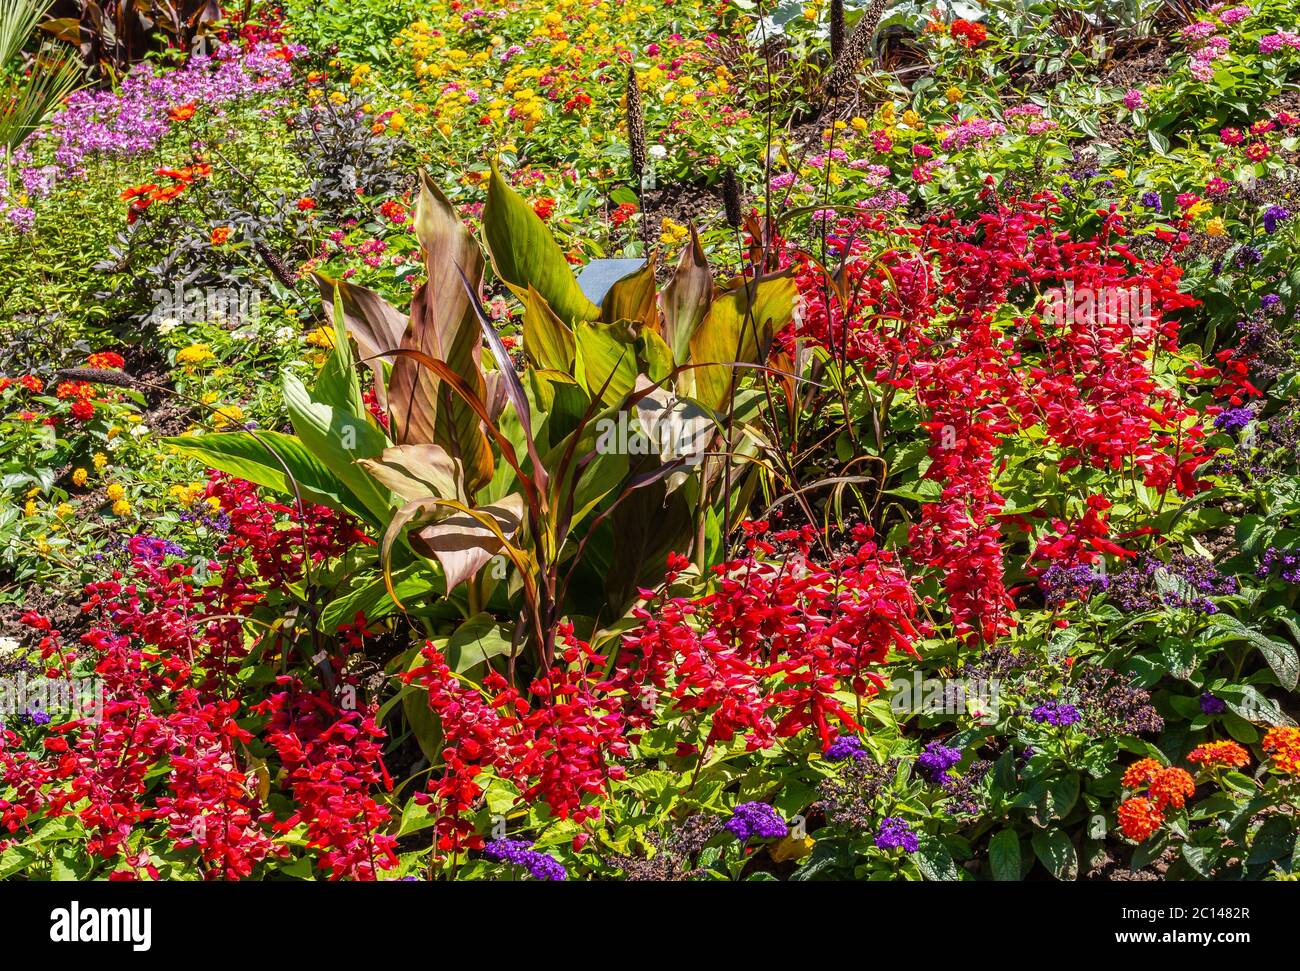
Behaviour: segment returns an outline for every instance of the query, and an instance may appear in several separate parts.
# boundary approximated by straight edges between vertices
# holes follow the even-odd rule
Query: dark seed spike
[[[862,15],[839,56],[834,60],[825,91],[829,97],[836,97],[850,90],[859,67],[869,53],[871,41],[888,5],[888,0],[874,0]]]
[[[56,380],[77,381],[128,388],[135,386],[135,378],[119,370],[82,367],[61,369],[56,374]]]
[[[288,268],[280,257],[273,252],[260,240],[254,240],[254,247],[259,256],[279,281],[289,288],[294,288],[298,281],[298,275],[294,273]]]
[[[643,181],[647,163],[646,133],[643,107],[634,65],[629,67],[626,89],[626,120],[632,171],[639,192]]]
[[[837,61],[844,48],[845,38],[845,25],[843,0],[831,0],[830,11],[830,46],[832,61]]]
[[[721,184],[726,220],[733,229],[739,229],[743,222],[743,208],[742,191],[734,169],[728,168],[724,172]]]

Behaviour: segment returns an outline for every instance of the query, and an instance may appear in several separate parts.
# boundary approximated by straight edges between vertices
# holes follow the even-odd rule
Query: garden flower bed
[[[1296,880],[1300,771],[1300,394],[1300,25],[1286,0],[1108,9],[862,2],[411,0],[383,4],[288,1],[164,19],[116,39],[28,25],[0,46],[7,96],[0,194],[0,878],[15,880],[1180,880]]]

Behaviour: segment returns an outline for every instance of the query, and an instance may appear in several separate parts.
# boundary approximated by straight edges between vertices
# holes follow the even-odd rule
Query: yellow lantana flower
[[[178,351],[175,363],[185,365],[197,365],[213,359],[214,355],[207,344],[195,344]]]

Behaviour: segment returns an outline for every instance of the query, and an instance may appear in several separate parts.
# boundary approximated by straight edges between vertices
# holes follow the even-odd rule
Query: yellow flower
[[[37,515],[38,508],[35,499],[28,499],[24,507],[24,515],[31,517]]]
[[[35,543],[38,554],[46,555],[51,551],[51,547],[47,540],[46,535],[43,534],[37,538]]]
[[[63,519],[72,515],[74,511],[74,507],[69,502],[61,502],[56,508],[55,513],[56,517]]]
[[[92,457],[92,463],[97,471],[102,471],[108,464],[108,458],[106,454],[102,452],[96,452]]]
[[[244,418],[244,414],[241,408],[235,405],[230,405],[216,410],[212,416],[214,427],[221,428],[236,424],[241,424]]]
[[[72,481],[75,486],[79,487],[83,487],[86,483],[88,479],[88,473],[85,468],[77,467],[72,474]]]
[[[963,94],[962,90],[956,86],[950,86],[945,93],[946,100],[951,104],[955,104],[961,101]]]
[[[215,358],[207,344],[195,344],[178,351],[175,363],[185,365],[196,365]]]
[[[115,516],[124,517],[130,514],[131,510],[131,506],[129,502],[124,499],[119,499],[112,504],[112,511]]]
[[[866,119],[859,116],[855,116],[850,121],[850,123],[854,129],[861,132],[866,130],[870,127],[869,123]]]
[[[902,120],[905,125],[914,128],[918,126],[921,120],[920,115],[912,109],[908,109],[902,116]]]
[[[1208,202],[1204,200],[1199,200],[1187,209],[1188,216],[1194,219],[1199,217],[1212,209],[1212,205]]]
[[[333,349],[335,341],[333,326],[325,325],[317,328],[307,335],[306,342],[310,345],[322,348]]]
[[[125,494],[124,487],[120,484],[115,482],[110,484],[106,487],[105,494],[109,500],[119,500],[123,498]]]
[[[1216,217],[1209,220],[1205,227],[1205,231],[1208,236],[1214,237],[1218,237],[1226,235],[1226,226],[1223,218]]]
[[[391,129],[395,130],[399,130],[405,126],[406,122],[405,116],[400,113],[396,112],[389,117],[388,124]]]

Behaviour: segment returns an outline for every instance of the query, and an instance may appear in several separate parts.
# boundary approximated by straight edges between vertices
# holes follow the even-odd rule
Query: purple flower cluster
[[[886,817],[882,821],[875,839],[875,847],[883,849],[902,849],[909,854],[918,851],[919,843],[917,837],[905,820],[897,817]]]
[[[1289,583],[1300,583],[1300,548],[1281,548],[1270,546],[1265,552],[1257,569],[1257,577],[1262,578],[1269,577],[1276,568],[1278,570],[1280,578]]]
[[[1048,724],[1058,727],[1066,727],[1081,721],[1081,715],[1074,705],[1051,702],[1036,706],[1031,712],[1030,716],[1035,722]]]
[[[532,850],[532,844],[525,841],[502,838],[490,841],[484,848],[485,855],[490,859],[511,864],[525,868],[533,878],[540,880],[559,881],[567,879],[567,872],[562,864],[547,854]]]
[[[1141,200],[1142,205],[1158,213],[1162,212],[1162,201],[1159,193],[1152,191],[1142,193]]]
[[[857,736],[845,735],[836,739],[825,751],[825,757],[832,761],[843,761],[849,759],[856,761],[868,757],[862,742]]]
[[[725,824],[725,828],[735,836],[740,842],[744,843],[755,837],[767,839],[785,837],[789,831],[788,825],[770,805],[760,802],[750,802],[737,805],[731,817]]]
[[[932,741],[915,761],[918,770],[929,782],[938,783],[946,781],[949,777],[949,770],[962,759],[961,749],[944,745],[938,741]]]
[[[89,155],[129,158],[152,150],[170,129],[169,109],[192,102],[207,106],[234,102],[253,95],[285,88],[291,79],[291,62],[281,55],[282,44],[262,43],[245,52],[235,45],[222,45],[214,55],[193,55],[182,68],[156,75],[150,65],[138,64],[123,81],[118,92],[87,90],[72,94],[65,109],[53,119],[49,136],[56,143],[55,160],[67,175],[77,173]],[[292,58],[307,53],[304,47],[289,47]]]
[[[1265,230],[1269,235],[1275,233],[1281,223],[1287,221],[1291,216],[1291,212],[1281,205],[1273,204],[1268,207],[1263,216],[1263,222]]]
[[[1037,579],[1040,588],[1043,592],[1046,604],[1050,608],[1058,608],[1071,600],[1086,600],[1099,590],[1105,590],[1108,585],[1105,575],[1094,572],[1089,566],[1081,564],[1071,567],[1054,564],[1046,569]]]
[[[1236,578],[1221,574],[1209,559],[1195,555],[1178,552],[1166,563],[1149,554],[1127,569],[1111,577],[1107,589],[1107,597],[1124,613],[1143,612],[1161,607],[1188,608],[1204,614],[1215,614],[1218,608],[1210,597],[1234,594],[1238,590]]]
[[[189,510],[184,510],[178,514],[179,521],[196,523],[221,534],[228,533],[231,525],[228,513],[223,510],[218,511],[215,516],[195,513]]]
[[[176,542],[145,534],[137,534],[128,541],[128,549],[133,557],[155,563],[160,563],[168,556],[184,557],[185,549]]]
[[[1254,413],[1248,405],[1243,407],[1226,409],[1215,416],[1213,424],[1217,428],[1221,430],[1234,433],[1246,427],[1254,418]]]
[[[1226,703],[1221,699],[1209,692],[1204,692],[1199,699],[1199,704],[1203,713],[1207,715],[1216,715],[1223,714],[1227,709]]]

